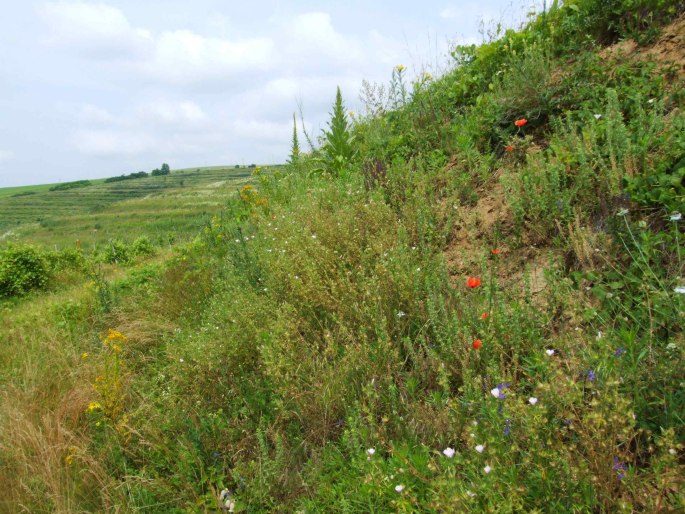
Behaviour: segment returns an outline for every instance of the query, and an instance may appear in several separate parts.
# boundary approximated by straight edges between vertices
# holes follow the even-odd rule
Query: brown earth
[[[528,289],[534,296],[546,290],[545,270],[555,261],[559,261],[563,257],[558,250],[529,243],[523,235],[523,242],[515,247],[505,244],[513,235],[513,220],[500,179],[501,171],[491,177],[490,181],[478,190],[479,199],[475,206],[460,206],[458,217],[451,235],[450,242],[444,252],[451,279],[456,285],[479,272],[485,259],[491,264],[496,263],[496,277],[501,287]],[[632,59],[653,61],[672,72],[678,82],[685,79],[685,15],[663,28],[655,43],[641,48],[635,40],[625,40],[604,49],[600,55],[605,59],[628,60]],[[448,169],[457,166],[458,160],[455,155],[448,165]],[[499,253],[496,257],[491,253],[496,245]],[[495,241],[495,233],[499,233],[500,242]],[[592,239],[591,235],[586,234],[585,239]]]
[[[633,39],[622,41],[603,50],[600,54],[603,58],[625,58],[646,61],[653,61],[663,68],[673,67],[673,72],[678,81],[685,79],[685,16],[682,16],[675,21],[663,28],[660,37],[651,45],[641,47]]]

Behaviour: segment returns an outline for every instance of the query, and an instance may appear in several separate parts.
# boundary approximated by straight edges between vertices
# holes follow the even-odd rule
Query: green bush
[[[152,255],[155,251],[153,244],[147,236],[142,236],[133,241],[130,247],[131,251],[135,256]]]
[[[87,187],[92,185],[92,182],[88,180],[77,180],[79,181],[68,182],[59,184],[50,188],[49,191],[61,191],[79,188]]]
[[[50,277],[50,268],[44,253],[34,247],[26,245],[20,246],[12,245],[0,251],[0,297],[20,296],[32,290],[46,287]]]

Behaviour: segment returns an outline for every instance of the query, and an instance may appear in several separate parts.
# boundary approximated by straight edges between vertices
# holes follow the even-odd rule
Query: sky
[[[31,1],[0,0],[3,15],[0,21],[0,187],[47,183],[104,177],[157,168],[165,161],[173,168],[229,164],[284,163],[289,153],[293,113],[301,105],[306,128],[316,137],[325,126],[336,89],[340,85],[347,108],[360,113],[364,108],[359,98],[362,80],[388,84],[394,65],[405,65],[410,78],[426,70],[436,76],[450,67],[449,49],[456,44],[481,43],[484,26],[517,26],[540,2],[536,0],[424,1],[279,1],[177,0]]]

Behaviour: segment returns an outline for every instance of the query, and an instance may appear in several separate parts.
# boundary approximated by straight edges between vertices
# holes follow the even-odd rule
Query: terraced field
[[[86,248],[114,238],[130,239],[144,234],[159,243],[186,238],[195,234],[213,213],[220,209],[226,196],[250,180],[251,172],[249,168],[217,167],[176,170],[169,175],[107,183],[102,180],[94,182],[92,186],[62,191],[49,191],[49,185],[0,189],[0,243],[18,240],[49,246],[65,247],[75,245],[77,240]]]

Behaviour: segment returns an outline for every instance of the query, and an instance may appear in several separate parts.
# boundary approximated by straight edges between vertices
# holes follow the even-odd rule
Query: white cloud
[[[83,129],[75,132],[72,136],[71,140],[74,147],[83,154],[91,156],[106,156],[139,155],[154,150],[158,142],[154,137],[137,131],[135,132],[125,130],[103,129]]]
[[[309,132],[315,139],[327,119],[337,85],[341,87],[348,108],[357,110],[355,103],[362,78],[376,80],[389,78],[393,65],[408,64],[406,45],[375,30],[358,33],[343,32],[336,28],[335,19],[324,11],[265,18],[261,28],[241,34],[227,18],[221,19],[210,35],[166,26],[153,30],[137,27],[117,8],[101,3],[64,1],[45,4],[38,13],[47,25],[48,45],[60,47],[81,58],[80,64],[90,61],[99,65],[91,75],[101,88],[73,109],[68,143],[81,156],[118,159],[129,163],[184,160],[225,158],[229,163],[245,159],[258,161],[286,159],[292,127],[292,113],[302,99]]]
[[[87,104],[78,109],[75,120],[79,125],[72,133],[70,139],[71,146],[81,154],[92,156],[141,155],[163,152],[178,151],[182,148],[191,151],[201,148],[200,143],[212,143],[212,134],[217,128],[207,123],[210,118],[198,104],[190,100],[157,99],[152,101],[143,102],[114,116],[104,107]]]
[[[79,121],[84,123],[101,124],[110,124],[116,120],[116,119],[108,110],[98,106],[90,104],[84,104],[80,109],[77,117]]]
[[[441,10],[440,15],[441,19],[454,19],[458,18],[460,14],[458,10],[454,7],[448,6]]]
[[[143,122],[149,122],[169,125],[173,125],[178,128],[190,127],[199,125],[208,120],[208,116],[199,105],[192,101],[182,101],[178,102],[162,100],[146,103],[136,109],[136,120]]]
[[[14,154],[12,151],[0,149],[0,163],[9,161],[13,159],[14,158]]]
[[[238,74],[256,70],[266,71],[273,59],[274,42],[267,38],[251,38],[233,41],[220,38],[208,38],[186,30],[169,32],[163,32],[155,41],[155,50],[151,61],[141,63],[140,71],[162,80],[169,80],[177,82],[195,82],[209,79],[214,80],[221,77],[236,78]]]
[[[80,53],[89,57],[103,59],[125,59],[143,56],[151,52],[153,40],[149,31],[132,27],[124,15],[119,9],[100,3],[96,4],[79,2],[46,3],[39,8],[39,14],[49,27],[48,43],[54,46],[65,46],[74,48]]]
[[[46,41],[53,46],[63,46],[75,49],[77,53],[104,63],[111,62],[128,66],[138,75],[148,76],[159,80],[187,83],[232,76],[252,70],[266,70],[272,61],[274,43],[268,38],[253,37],[233,40],[203,36],[188,30],[163,31],[157,35],[148,30],[134,27],[120,10],[105,4],[88,4],[81,2],[59,2],[45,4],[39,9],[39,13],[48,26],[49,34]]]
[[[281,143],[288,140],[285,135],[292,132],[292,120],[280,122],[245,120],[234,120],[231,124],[231,130],[235,133],[251,139],[258,140],[269,143]]]
[[[297,67],[310,63],[317,65],[330,64],[333,68],[354,63],[358,63],[369,60],[364,51],[364,46],[358,38],[351,36],[345,36],[336,31],[332,24],[330,15],[322,12],[313,12],[299,15],[285,23],[283,39],[286,43],[284,48],[293,58],[286,62]],[[312,57],[320,57],[312,63]]]

